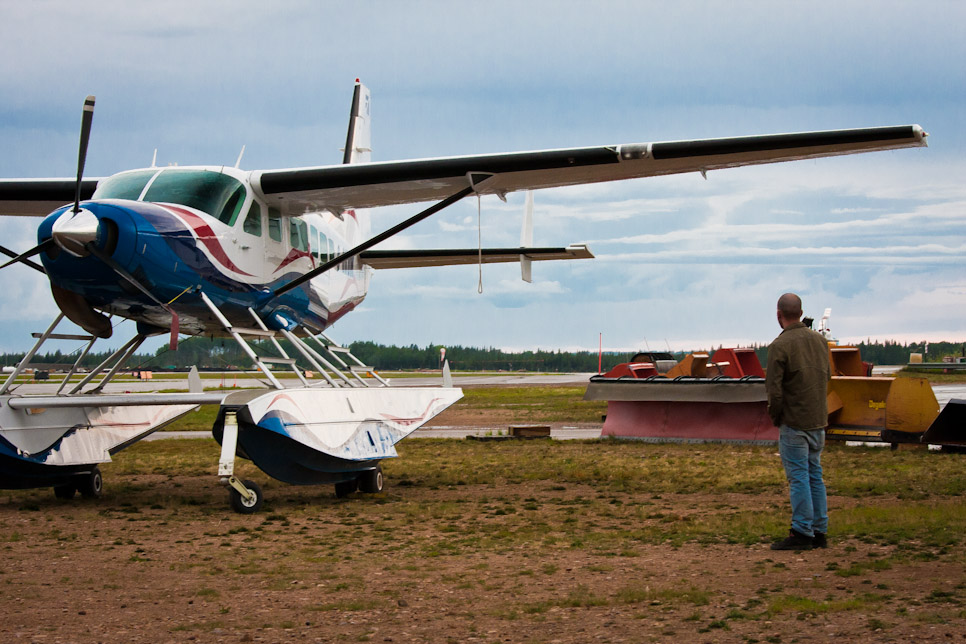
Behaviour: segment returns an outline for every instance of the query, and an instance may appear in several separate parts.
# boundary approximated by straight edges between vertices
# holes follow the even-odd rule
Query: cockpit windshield
[[[153,182],[144,196],[144,201],[170,203],[188,206],[216,217],[224,223],[233,226],[247,196],[244,184],[232,177],[215,171],[180,169],[165,169]]]
[[[114,175],[99,183],[93,197],[95,199],[115,199],[138,200],[148,182],[158,171],[154,170],[141,170],[143,171],[125,172]]]
[[[167,168],[161,171],[151,170],[123,173],[111,177],[98,186],[93,198],[104,199],[125,199],[138,200],[152,177],[158,175],[150,185],[142,200],[149,202],[170,203],[187,206],[211,215],[228,225],[234,225],[247,197],[245,185],[231,176],[210,170]]]

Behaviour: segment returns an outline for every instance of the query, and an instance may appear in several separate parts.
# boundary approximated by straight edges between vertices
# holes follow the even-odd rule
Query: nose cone
[[[72,255],[79,257],[86,257],[89,253],[85,245],[96,241],[98,230],[98,218],[90,211],[82,208],[75,213],[71,210],[67,210],[54,222],[51,233],[54,240],[59,246]]]

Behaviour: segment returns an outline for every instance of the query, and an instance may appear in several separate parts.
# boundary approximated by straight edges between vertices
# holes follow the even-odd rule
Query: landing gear
[[[238,481],[247,489],[248,495],[244,496],[234,485],[229,484],[229,498],[230,506],[235,512],[243,514],[252,514],[256,512],[261,508],[263,501],[263,494],[259,485],[253,481],[249,480]]]
[[[358,490],[364,493],[378,493],[382,491],[384,487],[384,477],[380,466],[376,466],[373,470],[365,471],[357,477],[347,481],[340,482],[335,484],[335,490],[337,498],[344,498],[350,494]]]
[[[359,477],[359,489],[365,493],[378,493],[382,491],[384,486],[384,477],[380,466],[376,466],[374,470],[367,471]]]
[[[335,492],[337,498],[344,498],[358,489],[359,485],[359,478],[354,478],[347,481],[343,481],[335,484]]]
[[[227,485],[229,490],[229,501],[231,509],[238,513],[245,514],[253,514],[261,508],[263,501],[263,494],[259,485],[250,480],[239,480],[234,475],[234,461],[236,454],[238,431],[236,413],[233,409],[225,412],[225,420],[222,441],[222,449],[219,464],[219,474],[222,478],[222,483]]]
[[[98,467],[94,466],[90,472],[72,477],[70,482],[65,484],[54,486],[54,494],[57,499],[66,500],[70,500],[74,498],[75,494],[79,491],[84,498],[93,499],[99,498],[102,494],[103,490],[103,480],[102,475]]]
[[[92,499],[101,497],[103,489],[103,480],[99,468],[95,466],[92,471],[77,478],[77,488],[83,497]]]

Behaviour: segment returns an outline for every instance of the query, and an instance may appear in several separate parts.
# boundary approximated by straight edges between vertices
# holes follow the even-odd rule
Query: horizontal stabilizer
[[[586,245],[574,244],[567,247],[518,248],[464,249],[396,250],[376,250],[366,251],[361,254],[362,262],[376,269],[423,267],[454,265],[471,265],[481,262],[485,264],[518,262],[524,256],[533,261],[587,259],[594,257]]]

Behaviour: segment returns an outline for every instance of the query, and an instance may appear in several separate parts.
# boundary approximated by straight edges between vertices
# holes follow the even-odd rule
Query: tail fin
[[[370,136],[370,94],[369,89],[356,79],[351,109],[343,162],[345,164],[369,162],[371,157]]]

